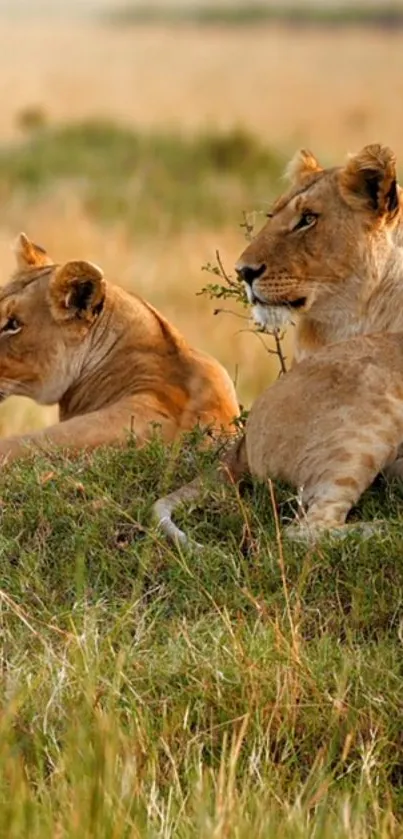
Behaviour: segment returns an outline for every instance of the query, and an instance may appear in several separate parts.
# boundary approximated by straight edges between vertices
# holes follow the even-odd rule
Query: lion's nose
[[[249,265],[241,263],[237,263],[235,269],[240,279],[246,283],[251,286],[254,280],[259,278],[263,274],[266,269],[266,264],[256,265]]]

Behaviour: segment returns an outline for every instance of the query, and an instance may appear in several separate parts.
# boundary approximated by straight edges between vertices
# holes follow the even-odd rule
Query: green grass
[[[211,487],[205,505],[181,513],[177,520],[206,547],[201,553],[175,551],[150,525],[150,508],[156,497],[210,466],[214,453],[201,453],[193,436],[183,448],[164,449],[157,440],[139,452],[131,442],[124,453],[106,449],[71,463],[57,456],[13,464],[1,477],[0,590],[2,714],[0,720],[0,836],[43,839],[164,837],[234,839],[341,839],[400,836],[403,813],[402,670],[402,629],[403,576],[402,491],[379,483],[367,493],[354,515],[359,518],[387,517],[387,533],[362,543],[356,536],[337,546],[326,544],[310,550],[284,542],[280,550],[267,486],[254,484],[240,500],[235,490]],[[280,520],[287,521],[294,503],[286,488],[275,488]]]
[[[187,4],[143,5],[136,2],[123,4],[121,8],[106,14],[107,20],[121,24],[135,24],[152,23],[239,26],[278,23],[290,24],[294,26],[309,26],[324,25],[335,26],[364,25],[388,28],[394,28],[403,24],[403,8],[399,4],[386,2],[368,6],[364,4],[322,4],[318,2],[304,5],[288,3],[275,5],[259,2],[224,4]]]
[[[0,190],[4,201],[22,191],[25,197],[43,195],[60,187],[73,189],[82,200],[87,211],[95,217],[108,222],[121,218],[131,229],[156,231],[200,223],[211,225],[218,224],[240,215],[245,208],[266,202],[277,187],[284,161],[279,154],[264,147],[254,138],[240,130],[234,130],[221,134],[212,132],[192,137],[164,133],[146,134],[108,122],[96,121],[57,126],[46,126],[46,117],[30,111],[20,115],[20,125],[26,131],[20,143],[0,146]]]

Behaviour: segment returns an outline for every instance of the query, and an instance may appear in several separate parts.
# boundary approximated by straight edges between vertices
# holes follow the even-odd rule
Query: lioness
[[[0,440],[0,461],[10,460],[25,454],[32,445],[47,449],[51,443],[69,450],[91,448],[108,443],[123,443],[131,429],[140,445],[150,437],[153,423],[159,425],[163,439],[169,441],[198,424],[220,430],[230,431],[232,421],[239,413],[234,387],[225,369],[211,357],[190,347],[176,329],[150,305],[141,299],[106,281],[101,270],[89,262],[72,260],[63,265],[54,264],[46,252],[21,233],[16,244],[17,270],[10,282],[0,290],[0,401],[11,395],[26,395],[40,404],[59,404],[60,423],[40,431]]]
[[[245,470],[259,477],[281,477],[300,489],[308,509],[304,527],[320,529],[342,525],[350,507],[382,468],[387,477],[403,475],[401,419],[403,376],[400,352],[403,336],[350,340],[337,347],[325,347],[361,333],[403,331],[403,197],[396,181],[396,158],[390,148],[373,143],[351,158],[341,167],[323,169],[312,154],[302,149],[287,167],[292,188],[275,202],[266,224],[244,251],[235,267],[245,284],[256,322],[268,328],[286,323],[297,315],[294,362],[311,358],[263,393],[252,408],[243,438],[228,452],[219,474],[237,480]],[[180,502],[197,498],[202,486],[199,479],[156,503],[155,513],[166,533],[176,539],[186,539],[170,520],[171,513]]]
[[[399,446],[403,439],[403,332],[393,334],[378,334],[358,337],[326,347],[297,364],[285,375],[264,391],[252,406],[243,436],[228,452],[217,472],[217,479],[236,481],[248,472],[259,479],[271,478],[284,480],[300,491],[306,517],[288,528],[288,534],[295,538],[315,538],[328,529],[343,534],[351,525],[345,525],[347,513],[383,468],[390,466],[396,476],[403,477],[403,460],[397,457]],[[180,503],[197,499],[201,493],[202,483],[200,478],[156,502],[153,512],[164,532],[175,541],[187,542],[185,534],[176,527],[170,516]]]
[[[373,143],[348,159],[344,166],[323,169],[311,152],[301,150],[287,168],[292,188],[276,201],[264,226],[243,252],[236,266],[239,276],[244,281],[256,322],[269,328],[296,318],[294,361],[298,361],[325,345],[350,338],[355,335],[380,331],[398,331],[403,329],[403,193],[396,183],[395,155],[388,147]]]

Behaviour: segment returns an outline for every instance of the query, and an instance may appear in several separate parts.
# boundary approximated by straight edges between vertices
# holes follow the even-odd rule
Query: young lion
[[[395,476],[403,477],[403,459],[397,459],[399,446],[403,439],[403,332],[393,334],[379,334],[358,337],[322,349],[296,365],[258,398],[251,409],[244,434],[229,451],[217,473],[221,480],[237,481],[247,472],[260,479],[272,478],[284,480],[300,491],[306,514],[303,521],[288,528],[288,534],[295,538],[316,537],[328,529],[343,533],[350,526],[345,524],[347,513],[382,469],[391,465]],[[201,478],[159,500],[154,507],[155,516],[163,530],[173,541],[186,542],[186,535],[172,523],[171,514],[180,503],[197,499],[201,492]]]
[[[151,305],[105,280],[99,268],[85,261],[71,261],[63,265],[54,264],[45,251],[20,233],[16,247],[18,270],[10,282],[0,290],[0,401],[11,395],[26,395],[40,404],[59,404],[60,423],[40,431],[0,440],[0,462],[8,461],[24,455],[31,447],[46,448],[53,444],[68,450],[91,448],[108,443],[124,443],[128,432],[133,431],[139,444],[144,443],[150,435],[153,423],[160,426],[163,439],[169,441],[198,424],[211,427],[213,431],[232,431],[232,421],[239,413],[234,387],[225,369],[211,357],[190,347],[179,333]]]
[[[261,395],[252,408],[243,438],[231,448],[220,473],[236,480],[246,470],[259,477],[283,478],[302,490],[307,509],[305,527],[319,530],[343,525],[347,511],[382,468],[388,477],[403,476],[402,394],[403,372],[400,347],[403,343],[403,194],[396,182],[395,156],[389,148],[373,143],[349,159],[345,166],[323,169],[312,153],[302,150],[287,168],[292,184],[290,191],[277,200],[266,224],[244,251],[236,267],[240,278],[244,281],[256,322],[268,328],[286,323],[297,314],[294,361],[306,360]],[[156,503],[155,512],[166,533],[175,539],[187,540],[169,518],[178,503],[199,497],[201,484],[199,479]],[[351,340],[352,336],[380,331],[401,333],[396,337],[376,335],[372,338]],[[343,341],[338,347],[326,346]]]
[[[396,183],[395,155],[388,147],[375,144],[364,147],[358,154],[350,157],[344,166],[324,169],[310,152],[301,150],[287,168],[292,188],[276,201],[266,223],[242,254],[236,266],[238,274],[243,281],[257,322],[267,327],[284,323],[296,316],[294,361],[299,361],[323,346],[366,333],[403,330],[403,193]]]

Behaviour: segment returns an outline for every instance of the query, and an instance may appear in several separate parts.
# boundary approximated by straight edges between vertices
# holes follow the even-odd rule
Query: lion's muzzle
[[[236,272],[239,278],[244,282],[247,287],[252,287],[255,280],[259,279],[265,271],[267,267],[266,264],[263,263],[259,265],[250,265],[238,262],[235,267]]]

